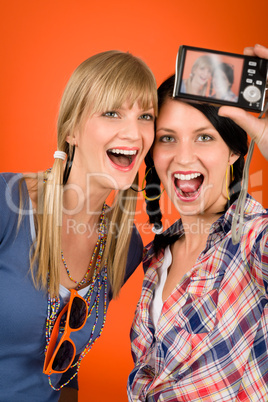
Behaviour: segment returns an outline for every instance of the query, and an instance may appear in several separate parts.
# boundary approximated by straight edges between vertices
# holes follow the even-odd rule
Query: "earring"
[[[75,151],[75,146],[73,146],[72,154],[70,158],[69,156],[69,152],[68,151],[67,159],[64,172],[63,175],[63,185],[65,185],[66,184],[69,177],[73,162]]]
[[[228,167],[227,165],[226,172],[226,187],[227,199],[230,200],[229,188],[228,183]],[[234,179],[233,168],[233,165],[230,165],[231,171],[231,183]]]
[[[154,166],[150,168],[145,175],[142,183],[142,192],[145,199],[145,200],[152,201],[156,200],[160,198],[165,189],[163,189],[159,195],[155,197],[151,198],[148,197],[145,192],[145,186],[144,188],[146,178],[148,174]]]

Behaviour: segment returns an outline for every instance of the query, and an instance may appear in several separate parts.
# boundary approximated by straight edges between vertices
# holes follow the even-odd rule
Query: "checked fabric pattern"
[[[230,229],[235,206],[231,206],[225,214],[211,226],[205,250],[200,255],[191,271],[185,275],[164,304],[156,330],[150,318],[150,305],[158,278],[157,270],[163,262],[164,251],[156,258],[151,244],[147,247],[144,260],[145,276],[141,295],[136,311],[131,332],[132,350],[135,366],[129,377],[128,384],[128,401],[165,402],[186,401],[227,402],[232,401],[249,402],[268,402],[268,394],[268,236],[267,232],[268,218],[267,211],[248,195],[245,208],[245,222],[240,244],[232,245]],[[174,233],[183,233],[182,223],[178,221],[167,231]]]

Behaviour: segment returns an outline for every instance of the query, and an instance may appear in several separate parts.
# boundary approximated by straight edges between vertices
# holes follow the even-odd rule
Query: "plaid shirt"
[[[164,251],[156,258],[153,251],[152,243],[147,246],[144,262],[146,272],[143,284],[142,293],[137,307],[131,332],[132,350],[135,366],[128,379],[128,393],[129,401],[163,402],[184,401],[204,401],[208,402],[249,401],[268,402],[268,396],[268,236],[267,232],[268,212],[248,195],[246,201],[243,231],[240,244],[232,245],[230,230],[235,204],[216,222],[211,226],[205,250],[200,255],[191,271],[185,275],[163,305],[161,314],[156,330],[153,325],[149,313],[155,287],[158,280],[157,270],[163,262]],[[174,223],[172,233],[183,233],[181,221]]]

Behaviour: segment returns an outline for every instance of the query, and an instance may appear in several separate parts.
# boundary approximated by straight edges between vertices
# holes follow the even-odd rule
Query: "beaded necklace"
[[[84,276],[80,282],[76,281],[71,275],[66,262],[64,258],[63,252],[61,250],[61,255],[62,261],[66,270],[68,276],[70,280],[76,284],[77,284],[76,288],[74,289],[78,290],[87,282],[88,282],[87,278],[92,266],[95,256],[102,238],[99,233],[98,239],[93,252],[87,271]],[[102,210],[100,220],[102,223],[106,205],[107,204],[104,204]]]
[[[51,381],[51,376],[48,376],[50,386],[56,391],[58,391],[68,384],[78,373],[83,357],[90,351],[94,343],[100,336],[103,330],[106,319],[107,305],[107,291],[108,287],[107,282],[107,267],[106,265],[100,273],[100,268],[102,257],[105,247],[107,234],[105,212],[108,205],[104,204],[101,216],[97,243],[95,247],[91,261],[91,266],[97,251],[99,244],[99,249],[95,265],[93,276],[85,299],[89,307],[90,306],[93,289],[97,288],[97,293],[93,304],[88,314],[88,318],[90,317],[95,307],[96,310],[96,318],[88,341],[83,351],[80,355],[78,361],[70,367],[77,367],[76,371],[73,376],[58,388],[54,387]],[[59,296],[51,298],[49,290],[49,275],[48,278],[48,310],[46,324],[46,341],[45,354],[50,340],[52,330],[58,315],[60,306],[60,300]],[[99,306],[101,291],[104,285],[104,309],[102,326],[98,334],[94,340],[93,339],[99,315]],[[64,328],[61,326],[60,331],[62,332]],[[82,279],[86,278],[86,276]]]

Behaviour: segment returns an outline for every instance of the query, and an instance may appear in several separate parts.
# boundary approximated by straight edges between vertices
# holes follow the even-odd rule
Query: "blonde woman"
[[[211,58],[207,55],[202,55],[196,59],[192,66],[190,76],[182,81],[181,88],[182,93],[192,94],[202,96],[207,96],[208,85],[209,85],[212,76],[213,66]]]
[[[1,317],[0,354],[1,400],[34,402],[39,401],[77,400],[76,376],[82,359],[102,332],[109,300],[117,296],[123,284],[140,263],[142,255],[142,241],[133,225],[136,197],[130,186],[137,181],[138,169],[154,138],[154,120],[157,107],[156,83],[153,74],[144,62],[128,53],[108,51],[93,56],[85,61],[75,70],[66,87],[61,103],[58,121],[58,146],[53,167],[39,175],[26,175],[6,173],[0,175],[0,227]],[[107,207],[106,199],[115,190],[113,206]]]

